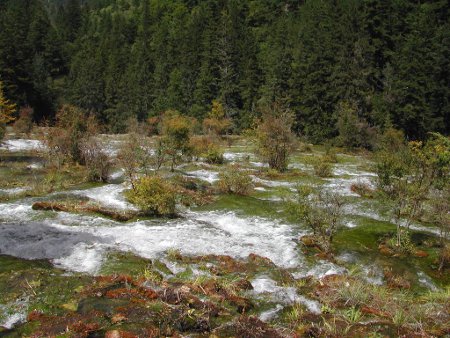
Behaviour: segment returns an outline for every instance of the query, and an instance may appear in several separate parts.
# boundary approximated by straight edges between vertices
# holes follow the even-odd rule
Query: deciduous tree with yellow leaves
[[[10,102],[5,96],[3,90],[3,84],[0,80],[0,140],[3,139],[5,132],[6,124],[14,120],[14,119],[13,115],[16,110],[16,105]]]

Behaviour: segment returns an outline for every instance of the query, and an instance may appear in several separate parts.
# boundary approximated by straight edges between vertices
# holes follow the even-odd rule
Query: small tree
[[[175,166],[182,156],[190,154],[190,144],[191,128],[193,124],[189,119],[181,115],[176,111],[170,111],[166,112],[161,124],[162,136],[161,144],[160,145],[170,159],[171,165],[171,171],[173,172]]]
[[[56,120],[55,127],[50,130],[49,131],[46,137],[47,148],[50,150],[50,159],[55,156],[59,159],[66,159],[81,163],[85,162],[84,161],[81,151],[81,142],[87,131],[87,120],[83,111],[75,106],[67,105],[63,105],[56,114]]]
[[[255,139],[257,148],[257,152],[262,159],[269,164],[270,168],[282,172],[286,170],[289,162],[289,158],[295,148],[296,140],[292,130],[294,119],[293,114],[287,110],[280,110],[277,105],[272,105],[271,109],[266,109],[263,113],[262,120],[260,120],[255,131]]]
[[[401,134],[392,130],[388,130],[382,143],[381,148],[376,157],[376,168],[378,176],[378,186],[393,206],[393,220],[397,227],[396,236],[396,246],[402,250],[402,243],[409,242],[405,238],[413,220],[419,218],[423,212],[423,207],[428,197],[431,188],[442,189],[448,185],[448,178],[450,166],[450,141],[441,135],[434,133],[426,143],[413,141],[407,144],[401,139]]]
[[[45,140],[48,150],[49,159],[53,161],[57,158],[58,167],[65,161],[73,161],[85,165],[85,157],[82,153],[82,144],[93,135],[97,134],[99,130],[99,126],[96,119],[93,115],[87,116],[84,111],[77,107],[70,105],[63,105],[56,114],[56,120],[55,127],[50,129],[46,136]]]
[[[223,135],[229,129],[231,125],[231,121],[225,116],[225,111],[221,102],[217,100],[213,100],[212,104],[212,108],[208,115],[208,117],[203,120],[203,133],[216,136]]]
[[[124,170],[125,174],[131,185],[133,190],[137,189],[135,183],[141,171],[147,176],[151,171],[152,159],[151,147],[146,137],[132,133],[128,135],[128,139],[123,145],[118,153],[117,160],[119,164]]]
[[[403,178],[407,173],[409,155],[408,150],[403,133],[400,131],[393,129],[387,129],[383,135],[380,142],[379,149],[375,155],[375,170],[377,174],[376,184],[379,189],[388,195],[394,193],[394,182]]]
[[[12,122],[14,119],[13,114],[15,113],[16,109],[16,105],[12,103],[4,96],[3,88],[3,84],[0,80],[0,141],[2,140],[5,134],[6,127],[7,123]]]
[[[95,182],[98,181],[102,182],[106,182],[108,178],[111,167],[111,163],[107,154],[103,151],[100,143],[92,137],[83,140],[80,145],[81,153],[88,171],[88,179]]]
[[[358,131],[359,117],[358,119],[357,109],[356,105],[345,101],[338,104],[337,113],[336,111],[338,117],[337,122],[337,126],[339,133],[339,139],[344,147],[356,147],[360,146],[360,139]]]
[[[354,102],[343,101],[338,104],[336,113],[337,115],[337,128],[339,132],[339,140],[343,146],[350,148],[357,147],[363,147],[371,150],[375,145],[376,141],[377,130],[369,125],[365,119],[358,116],[358,107]]]
[[[14,129],[16,133],[21,133],[28,134],[32,131],[33,127],[33,109],[29,106],[24,106],[26,107],[21,107],[19,111],[19,117],[15,122],[13,126]]]
[[[343,209],[345,202],[343,198],[336,193],[319,189],[317,192],[313,192],[312,188],[308,187],[299,187],[297,197],[294,201],[289,201],[288,206],[289,211],[295,215],[309,227],[311,228],[318,243],[322,250],[327,254],[331,254],[331,245],[334,237],[342,222],[343,216]]]
[[[248,172],[240,170],[239,166],[235,165],[225,171],[221,172],[219,175],[219,180],[217,183],[219,190],[224,193],[240,195],[248,195],[253,188],[253,181]]]

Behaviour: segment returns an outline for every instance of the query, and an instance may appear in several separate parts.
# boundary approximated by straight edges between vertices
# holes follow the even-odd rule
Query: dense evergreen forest
[[[60,103],[71,103],[93,113],[113,132],[123,132],[130,117],[136,117],[141,121],[172,108],[202,121],[210,109],[212,100],[218,99],[224,106],[226,115],[233,121],[233,132],[239,132],[250,126],[264,104],[274,102],[296,114],[296,130],[314,143],[338,136],[339,120],[353,119],[362,134],[390,126],[404,130],[409,139],[424,138],[429,131],[438,131],[447,134],[450,130],[450,49],[449,2],[445,0],[312,0],[50,0],[1,0],[0,5],[0,75],[7,98],[21,106],[29,105],[34,108],[35,121],[51,120]]]

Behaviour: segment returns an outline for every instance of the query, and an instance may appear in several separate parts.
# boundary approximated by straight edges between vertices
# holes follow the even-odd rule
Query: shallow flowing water
[[[185,210],[178,219],[145,219],[122,223],[96,216],[62,212],[36,211],[31,208],[31,204],[44,198],[21,198],[10,203],[0,203],[0,253],[28,259],[49,259],[56,266],[73,271],[98,274],[108,254],[111,250],[131,252],[142,257],[164,259],[169,249],[178,249],[184,255],[203,255],[208,254],[229,255],[235,258],[245,258],[252,253],[269,258],[277,265],[290,271],[295,278],[310,276],[322,277],[327,275],[347,273],[346,268],[327,261],[306,259],[299,247],[298,238],[310,231],[303,226],[290,224],[274,217],[251,216],[251,210],[244,214],[242,210],[217,208],[209,211]],[[349,218],[345,223],[348,228],[358,228],[359,220],[350,217],[361,216],[376,220],[386,220],[386,216],[381,215],[375,206],[361,204],[357,195],[350,190],[352,183],[363,182],[371,186],[374,173],[362,170],[352,163],[334,166],[334,177],[322,181],[325,188],[356,200],[344,210]],[[320,304],[297,294],[293,288],[279,286],[267,276],[261,276],[251,282],[254,288],[253,293],[255,297],[268,296],[277,306],[259,315],[262,320],[269,320],[275,316],[288,304],[301,303],[314,313],[320,313]],[[54,193],[51,197],[56,200],[59,195],[69,195],[90,200],[106,207],[121,210],[136,210],[124,197],[123,193],[127,186],[124,182],[86,189],[70,190],[63,193]],[[255,175],[251,176],[259,192],[266,194],[266,199],[279,200],[276,189],[283,188],[293,191],[299,182],[263,179]],[[358,257],[348,254],[338,258],[342,261],[361,265],[363,274],[368,282],[375,284],[383,284],[382,271],[376,264],[361,263]],[[212,184],[220,178],[218,166],[203,167],[185,172],[186,176],[194,177]],[[13,152],[42,149],[42,144],[35,140],[9,140],[1,148]],[[224,157],[231,162],[252,159],[248,164],[256,169],[262,165],[246,152],[227,152]],[[419,282],[432,290],[436,288],[431,279],[422,271],[417,271]],[[122,141],[106,139],[108,153],[115,154]],[[436,233],[436,229],[413,224],[411,228]],[[15,190],[0,189],[0,194],[14,194],[27,188],[19,188]],[[119,180],[123,174],[121,169],[112,174],[112,180]],[[295,168],[308,168],[303,163],[293,163]],[[179,268],[175,266],[168,266],[175,274]],[[16,320],[22,318],[18,310]]]

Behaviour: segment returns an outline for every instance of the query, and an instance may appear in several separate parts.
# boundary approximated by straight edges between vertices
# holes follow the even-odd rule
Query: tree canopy
[[[448,134],[450,127],[450,55],[449,2],[444,0],[427,0],[416,2],[405,0],[280,1],[268,0],[175,0],[171,1],[155,0],[5,0],[0,3],[0,78],[3,82],[6,96],[19,106],[29,105],[34,108],[35,119],[51,118],[61,103],[73,104],[93,114],[113,132],[125,131],[125,122],[131,117],[143,120],[171,109],[200,120],[208,116],[214,99],[222,104],[225,118],[232,123],[231,127],[236,133],[250,126],[253,119],[261,115],[257,108],[261,102],[281,104],[295,114],[295,130],[316,143],[337,135],[339,131],[339,117],[343,104],[351,105],[355,120],[362,124],[382,129],[393,126],[404,131],[409,138],[424,138],[430,130]]]

